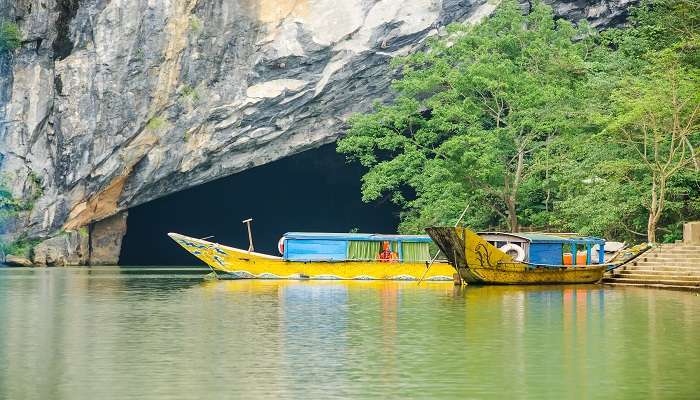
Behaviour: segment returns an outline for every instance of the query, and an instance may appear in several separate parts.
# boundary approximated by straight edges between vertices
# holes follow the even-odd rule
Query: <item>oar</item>
[[[439,255],[440,251],[441,250],[438,250],[435,255],[430,261],[426,268],[426,269],[423,274],[419,280],[417,284],[418,286],[423,281],[429,270]],[[456,223],[454,227],[458,227],[458,226],[469,207],[469,205],[467,205],[461,214]]]
[[[438,251],[435,255],[430,261],[427,266],[426,269],[421,277],[418,282],[418,286],[423,281],[429,270],[432,265],[439,255],[439,249]]]

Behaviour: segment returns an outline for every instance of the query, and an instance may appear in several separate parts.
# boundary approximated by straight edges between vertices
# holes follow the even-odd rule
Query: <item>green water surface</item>
[[[357,398],[450,398],[501,399],[506,398],[599,399],[700,399],[700,297],[695,293],[604,286],[454,287],[451,283],[371,282],[248,280],[242,281],[206,281],[204,270],[113,268],[0,269],[0,399],[100,399]]]

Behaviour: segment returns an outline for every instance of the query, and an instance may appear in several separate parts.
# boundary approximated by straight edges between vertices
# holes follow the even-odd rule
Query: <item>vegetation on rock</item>
[[[41,241],[37,239],[20,238],[10,243],[5,243],[0,240],[0,245],[3,255],[12,255],[28,259],[31,259],[33,250],[36,245]]]
[[[655,242],[658,229],[664,241],[676,239],[683,219],[700,217],[700,161],[697,148],[700,144],[700,65],[698,32],[700,13],[691,0],[658,0],[640,5],[634,12],[629,27],[596,33],[583,22],[577,27],[561,19],[555,21],[550,7],[538,2],[526,16],[513,0],[503,3],[492,17],[474,26],[451,26],[447,37],[430,42],[426,51],[395,60],[404,75],[392,85],[398,96],[391,105],[376,104],[372,113],[352,117],[348,134],[338,142],[338,150],[367,167],[362,186],[363,200],[371,201],[388,196],[403,209],[400,230],[413,233],[429,225],[452,224],[468,204],[464,223],[478,229],[496,228],[518,231],[522,226],[596,234],[620,239],[639,240],[642,235]]]
[[[198,92],[196,88],[192,88],[194,87],[188,85],[184,85],[180,90],[180,97],[184,100],[190,100],[193,102],[197,102],[200,98],[199,92]]]
[[[162,129],[166,128],[168,125],[167,121],[164,118],[160,117],[152,117],[147,123],[145,127],[146,130],[156,131]]]
[[[203,26],[202,22],[197,16],[194,15],[190,16],[189,21],[190,28],[192,32],[198,33],[202,30],[202,26]]]
[[[4,233],[6,225],[18,216],[22,212],[31,211],[34,207],[36,201],[43,193],[43,187],[41,178],[35,172],[30,172],[28,179],[28,185],[30,185],[30,197],[25,200],[15,198],[7,187],[5,182],[0,179],[0,233]],[[31,251],[38,242],[38,240],[31,239],[22,236],[10,242],[0,239],[0,257],[9,254],[26,258],[30,258]]]
[[[21,46],[21,33],[17,24],[7,21],[0,21],[0,53],[13,50]]]

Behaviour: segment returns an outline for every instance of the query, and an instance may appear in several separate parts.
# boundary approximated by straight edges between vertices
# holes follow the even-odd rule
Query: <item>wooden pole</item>
[[[251,223],[254,219],[250,218],[243,221],[241,222],[246,224],[248,233],[249,245],[248,252],[253,252],[254,250],[251,227]]]

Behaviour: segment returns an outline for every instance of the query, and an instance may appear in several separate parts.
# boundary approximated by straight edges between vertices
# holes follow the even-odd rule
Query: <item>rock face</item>
[[[546,0],[544,2],[551,5],[555,14],[574,22],[582,20],[587,20],[591,26],[600,29],[621,25],[627,20],[629,7],[639,3],[639,0],[560,0],[556,1]],[[526,10],[532,2],[529,0],[525,2]]]
[[[31,267],[33,266],[32,261],[26,258],[18,256],[12,255],[7,255],[4,262],[6,265],[16,267]]]
[[[417,50],[428,36],[435,35],[449,22],[474,20],[493,11],[495,3],[487,0],[172,0],[150,1],[116,0],[0,0],[0,19],[17,22],[23,36],[23,46],[10,54],[0,55],[0,173],[17,198],[37,198],[31,211],[23,214],[10,233],[21,231],[32,237],[47,237],[62,229],[78,229],[109,217],[129,207],[333,141],[338,137],[348,114],[369,109],[370,101],[389,97],[388,85],[393,77],[387,64],[390,58]],[[586,18],[599,27],[623,21],[629,0],[552,1],[560,16],[576,20]]]
[[[122,240],[126,233],[127,225],[127,212],[122,212],[93,224],[90,233],[90,244],[89,265],[116,265],[118,264]]]
[[[81,231],[69,231],[63,232],[40,243],[33,249],[32,262],[37,266],[67,266],[84,265],[88,264],[89,258],[89,239],[86,229]]]

